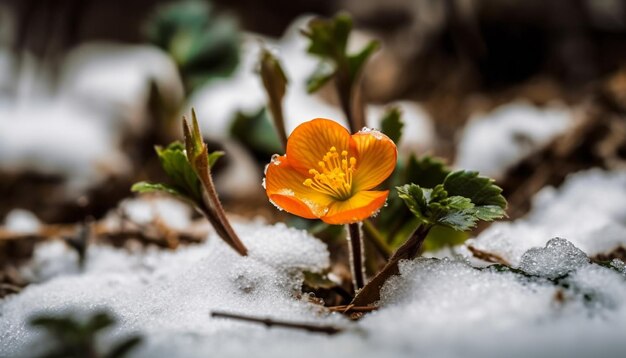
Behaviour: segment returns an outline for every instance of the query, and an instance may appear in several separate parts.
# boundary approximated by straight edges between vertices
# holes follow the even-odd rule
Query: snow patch
[[[476,170],[487,176],[494,177],[501,177],[507,169],[524,157],[547,143],[553,138],[562,133],[574,122],[571,110],[564,107],[555,105],[544,108],[540,108],[525,102],[518,102],[504,105],[485,115],[473,115],[466,126],[458,147],[455,166],[464,169]]]

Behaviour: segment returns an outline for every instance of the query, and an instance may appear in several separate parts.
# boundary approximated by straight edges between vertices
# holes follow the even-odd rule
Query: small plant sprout
[[[342,109],[350,126],[351,132],[356,132],[365,126],[365,121],[363,109],[357,96],[359,92],[358,87],[364,66],[369,58],[380,46],[379,41],[371,41],[356,53],[350,55],[347,51],[349,36],[352,29],[352,20],[349,14],[340,13],[331,19],[316,18],[310,21],[307,29],[302,30],[302,34],[307,37],[310,41],[307,51],[321,60],[317,68],[307,81],[307,91],[312,94],[333,78]]]
[[[144,182],[136,183],[131,190],[135,192],[164,192],[183,200],[191,205],[208,219],[220,237],[229,245],[242,256],[247,255],[247,250],[229,223],[217,194],[211,175],[211,168],[214,164],[225,153],[217,151],[209,154],[207,146],[202,137],[194,109],[192,109],[192,126],[183,118],[184,145],[179,142],[173,142],[167,148],[155,147],[163,169],[173,182],[171,185],[159,183],[155,184]]]
[[[332,120],[318,118],[301,124],[291,134],[286,145],[286,155],[274,157],[271,163],[267,166],[265,182],[267,195],[271,202],[279,208],[307,219],[320,219],[327,224],[348,224],[352,274],[354,286],[357,290],[364,286],[363,255],[359,223],[379,211],[386,201],[389,190],[373,190],[388,178],[396,166],[397,154],[396,144],[380,131],[365,129],[352,135],[347,129]]]
[[[269,49],[263,46],[259,60],[259,73],[268,98],[268,107],[275,125],[276,130],[280,139],[283,149],[286,147],[287,137],[283,112],[283,101],[288,83],[288,80],[277,57],[272,54]]]

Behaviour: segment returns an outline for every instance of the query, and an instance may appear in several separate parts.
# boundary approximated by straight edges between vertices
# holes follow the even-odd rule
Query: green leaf
[[[362,70],[365,64],[369,58],[374,52],[380,48],[380,44],[377,40],[372,40],[359,52],[357,54],[348,56],[348,60],[350,71],[350,77],[353,81],[358,77]]]
[[[437,221],[438,224],[445,226],[458,231],[465,231],[475,227],[478,218],[474,209],[474,206],[469,199],[459,196],[455,196],[444,199],[442,206],[444,209]]]
[[[190,1],[180,1],[158,7],[156,12],[148,19],[145,28],[146,37],[151,42],[169,53],[177,64],[187,90],[193,90],[212,78],[228,76],[232,74],[239,62],[239,49],[241,41],[241,36],[237,23],[233,17],[217,14],[213,10],[208,1],[192,0]]]
[[[401,119],[402,114],[400,108],[396,106],[390,106],[386,111],[381,121],[381,131],[397,144],[400,140],[404,124]]]
[[[415,184],[408,184],[401,187],[397,187],[398,195],[421,224],[432,225],[439,225],[460,231],[465,231],[475,227],[478,220],[491,221],[505,216],[506,200],[502,197],[500,188],[495,185],[493,180],[488,178],[479,176],[477,172],[457,171],[447,175],[442,184],[435,185],[432,189],[421,187]]]
[[[428,216],[428,202],[426,195],[430,195],[429,191],[425,196],[424,190],[416,184],[407,184],[400,187],[396,187],[398,193],[398,197],[402,199],[413,215],[418,219],[420,224],[426,223],[430,223]]]
[[[506,216],[505,210],[507,205],[506,199],[502,195],[502,189],[496,185],[494,180],[490,178],[479,176],[478,172],[470,171],[458,171],[449,174],[444,181],[444,186],[450,195],[459,195],[470,199],[477,208],[476,213],[477,218],[485,221],[489,221]]]
[[[351,16],[345,13],[340,13],[330,19],[315,18],[309,22],[308,29],[302,32],[310,41],[307,49],[308,53],[318,57],[322,60],[322,63],[310,77],[307,83],[307,89],[310,94],[317,91],[323,84],[327,82],[334,76],[338,76],[347,80],[349,86],[352,86],[358,77],[368,59],[379,47],[379,41],[371,41],[362,49],[354,54],[347,54],[347,46],[350,34],[353,26]]]
[[[174,142],[166,148],[156,146],[156,151],[161,163],[162,168],[173,182],[175,187],[180,188],[178,191],[182,192],[187,196],[195,201],[201,201],[202,198],[200,182],[194,170],[188,160],[182,145],[180,142]]]
[[[185,197],[185,194],[175,187],[166,184],[158,183],[151,183],[142,181],[134,184],[131,188],[132,192],[144,193],[159,192],[167,193],[168,194],[179,197]]]
[[[194,120],[192,129],[184,125],[188,140],[184,145],[178,141],[173,142],[165,148],[157,146],[155,148],[163,169],[173,183],[171,185],[167,184],[140,182],[135,184],[131,187],[131,191],[140,193],[151,192],[163,192],[194,203],[202,203],[202,192],[201,183],[187,155],[188,152],[192,157],[197,159],[199,155],[207,157],[199,162],[206,162],[211,168],[218,159],[225,154],[221,151],[216,151],[206,155],[206,147],[203,142],[194,112],[192,112]]]
[[[438,159],[430,156],[424,156],[418,159],[415,155],[410,155],[405,172],[405,182],[414,183],[425,188],[433,188],[437,185],[443,183],[450,172],[450,169],[445,164],[445,163]]]
[[[341,13],[330,19],[316,18],[310,21],[308,25],[308,30],[302,32],[311,40],[307,51],[311,54],[324,58],[328,58],[337,59],[345,55],[349,34],[352,28],[352,21],[349,15]]]
[[[271,155],[282,151],[281,143],[274,127],[266,112],[265,108],[261,108],[260,110],[251,114],[241,112],[237,112],[232,122],[230,132],[232,137],[238,140],[248,148],[260,159],[264,160]]]
[[[316,92],[328,82],[332,79],[335,74],[335,70],[332,65],[325,61],[321,61],[317,66],[315,70],[308,78],[306,83],[307,87],[307,92],[310,94]]]
[[[214,151],[209,154],[208,159],[209,165],[211,168],[214,167],[214,166],[218,159],[224,156],[226,152],[222,151]]]
[[[464,231],[474,227],[478,219],[475,214],[474,205],[468,198],[457,196],[450,197],[442,185],[437,185],[434,189],[422,188],[414,184],[408,184],[401,187],[397,187],[399,197],[404,200],[406,205],[417,219],[419,224],[433,226],[438,225],[445,226],[454,230]]]

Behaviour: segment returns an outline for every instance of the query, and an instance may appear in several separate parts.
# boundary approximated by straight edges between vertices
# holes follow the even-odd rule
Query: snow
[[[209,318],[209,312],[216,310],[240,313],[269,315],[302,321],[320,320],[333,322],[344,321],[338,317],[327,317],[305,299],[294,298],[301,283],[303,270],[318,272],[329,266],[329,259],[326,245],[302,231],[288,228],[282,224],[268,225],[259,222],[235,223],[235,229],[249,249],[249,257],[240,257],[212,233],[205,244],[183,248],[176,251],[151,250],[131,252],[98,245],[89,246],[84,272],[77,269],[77,257],[59,241],[40,245],[28,269],[40,283],[31,285],[17,296],[9,297],[0,303],[0,356],[20,356],[34,354],[43,346],[35,345],[41,337],[33,330],[26,327],[25,322],[35,311],[59,314],[76,310],[82,312],[105,307],[114,312],[120,323],[111,336],[122,336],[139,330],[150,338],[139,356],[151,357],[158,351],[160,356],[168,356],[167,352],[179,350],[192,355],[201,356],[202,349],[213,349],[222,336],[232,331],[248,332],[263,333],[265,329],[227,320]],[[140,211],[137,204],[132,210]],[[197,343],[190,346],[189,340]]]
[[[617,205],[626,193],[626,173],[593,170],[572,175],[560,189],[547,189],[538,195],[528,216],[513,222],[499,224],[498,232],[509,230],[512,236],[490,234],[491,227],[470,243],[501,255],[512,263],[515,270],[471,265],[468,257],[459,256],[441,259],[423,258],[400,262],[400,275],[390,279],[382,289],[379,309],[352,323],[309,302],[299,289],[303,270],[322,271],[330,265],[326,245],[305,232],[288,228],[284,224],[268,225],[260,221],[235,221],[234,228],[249,249],[249,257],[240,257],[211,232],[206,243],[167,251],[152,249],[130,251],[95,245],[89,247],[84,271],[78,269],[76,256],[60,242],[51,242],[38,246],[32,263],[23,269],[36,281],[20,293],[0,301],[0,356],[30,356],[45,350],[48,340],[24,323],[36,312],[54,313],[75,312],[79,316],[105,307],[115,314],[120,323],[101,337],[102,343],[114,341],[133,333],[142,334],[145,340],[132,357],[239,357],[259,355],[277,357],[318,357],[322,356],[395,357],[419,356],[436,357],[622,357],[626,346],[622,333],[626,330],[626,274],[623,261],[615,260],[607,267],[591,263],[587,256],[609,243],[625,244],[626,235],[600,240],[598,235],[623,228],[626,208]],[[189,211],[177,201],[147,201],[139,199],[123,202],[123,207],[133,219],[149,223],[157,214],[171,225],[190,226]],[[291,321],[334,325],[345,329],[344,333],[330,336],[210,317],[209,313],[216,310]],[[575,230],[566,228],[584,219],[589,212],[596,212],[593,220],[604,218],[598,225],[584,225]],[[582,202],[591,211],[581,210]],[[496,251],[511,246],[511,251]]]
[[[478,171],[487,176],[494,177],[501,177],[507,169],[518,161],[547,143],[553,138],[562,133],[574,123],[572,110],[560,105],[551,105],[544,108],[540,108],[523,101],[519,101],[500,106],[489,113],[472,116],[465,127],[457,150],[456,167]]]
[[[589,259],[585,253],[566,240],[561,238],[554,238],[549,241],[544,248],[532,248],[522,255],[519,266],[520,269],[529,274],[551,278],[558,278],[589,263]]]
[[[497,222],[467,243],[478,249],[496,254],[514,265],[518,265],[523,254],[533,247],[543,247],[550,238],[563,237],[590,256],[608,252],[621,245],[626,247],[626,175],[626,171],[605,172],[595,169],[570,175],[559,189],[548,187],[541,190],[533,199],[532,209],[526,217],[512,222]]]
[[[40,222],[38,218],[31,212],[26,210],[20,209],[13,209],[6,215],[4,225],[5,229],[12,232],[19,233],[32,233],[38,231],[40,226]]]
[[[63,63],[58,85],[48,80],[44,65],[27,53],[23,54],[20,71],[10,83],[13,91],[3,98],[0,90],[0,166],[4,171],[15,172],[29,170],[44,174],[58,175],[68,180],[66,191],[68,198],[78,197],[87,188],[95,186],[108,177],[129,174],[132,168],[128,159],[120,148],[124,137],[145,131],[148,117],[147,107],[152,80],[158,88],[165,105],[171,107],[182,101],[182,86],[173,62],[161,51],[150,46],[89,43],[78,47],[70,52]]]

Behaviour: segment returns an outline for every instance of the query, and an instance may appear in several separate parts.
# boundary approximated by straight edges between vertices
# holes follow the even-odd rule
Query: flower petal
[[[359,192],[347,200],[343,201],[336,201],[330,205],[330,209],[327,214],[321,217],[321,220],[329,224],[346,224],[361,221],[371,216],[383,206],[387,198],[389,191],[385,191],[365,191]]]
[[[338,152],[348,150],[352,155],[355,151],[355,144],[352,139],[348,130],[336,122],[328,119],[318,118],[303,123],[294,129],[289,137],[286,150],[287,155],[293,167],[307,175],[310,169],[319,169],[318,163],[333,145]]]
[[[333,199],[328,196],[310,189],[302,184],[306,178],[301,172],[295,170],[286,156],[274,158],[268,165],[266,171],[265,185],[268,198],[278,207],[290,213],[309,219],[318,218],[327,212],[329,206]]]
[[[353,192],[372,189],[380,184],[391,175],[396,165],[397,159],[397,151],[396,146],[392,140],[382,133],[378,131],[361,131],[351,136],[355,142],[358,154],[357,165],[357,169],[354,175]]]

